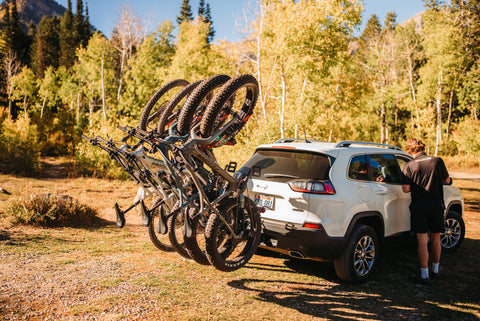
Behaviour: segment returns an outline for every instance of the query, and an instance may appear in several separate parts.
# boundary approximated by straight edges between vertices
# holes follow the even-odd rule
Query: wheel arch
[[[349,239],[352,233],[355,226],[360,224],[369,226],[373,228],[378,237],[379,241],[383,239],[384,235],[384,222],[383,217],[380,212],[374,211],[370,211],[366,212],[361,212],[354,215],[350,223],[345,235],[345,239]]]
[[[445,214],[446,213],[451,210],[456,212],[462,216],[463,218],[463,207],[461,202],[457,201],[454,201],[448,204]]]

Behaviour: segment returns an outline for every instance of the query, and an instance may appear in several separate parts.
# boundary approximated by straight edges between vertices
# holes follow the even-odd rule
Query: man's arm
[[[448,176],[444,181],[443,179],[443,183],[448,184],[446,185],[450,185],[452,182],[452,180],[450,176]]]

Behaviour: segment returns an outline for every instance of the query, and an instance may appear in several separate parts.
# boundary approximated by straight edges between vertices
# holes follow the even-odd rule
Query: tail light
[[[322,228],[320,224],[315,223],[311,223],[305,222],[307,223],[304,223],[303,227],[313,229],[320,229]]]
[[[290,187],[293,191],[300,192],[316,194],[335,194],[335,191],[331,182],[327,181],[321,182],[323,181],[294,181],[288,183]]]

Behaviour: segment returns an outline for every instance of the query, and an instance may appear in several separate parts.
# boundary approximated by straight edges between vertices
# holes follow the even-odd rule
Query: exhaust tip
[[[295,250],[289,250],[289,252],[288,252],[290,256],[297,258],[304,259],[306,258],[304,254],[302,252]]]

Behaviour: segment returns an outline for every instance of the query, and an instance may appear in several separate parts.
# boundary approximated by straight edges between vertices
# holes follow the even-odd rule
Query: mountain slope
[[[17,4],[17,8],[22,25],[26,28],[26,27],[31,20],[36,24],[37,26],[44,15],[53,16],[62,16],[67,9],[53,0],[16,0]],[[0,5],[0,20],[2,19],[5,13],[5,0]],[[11,5],[10,1],[8,5]]]

